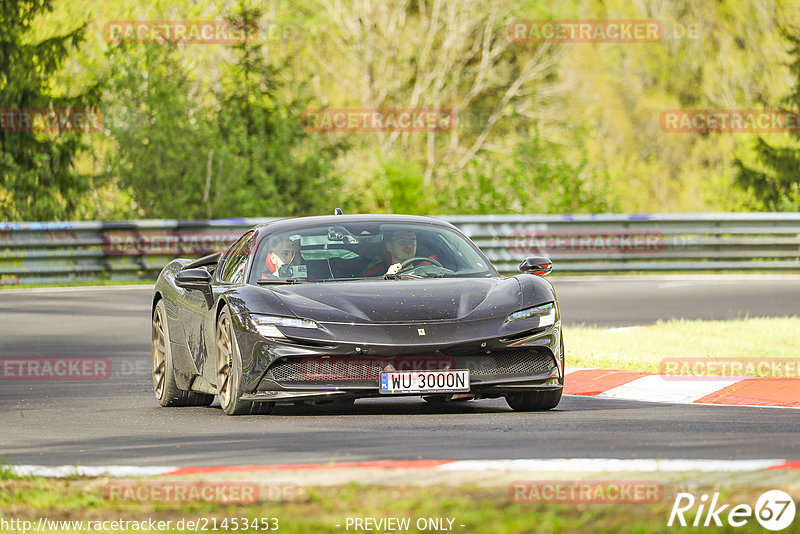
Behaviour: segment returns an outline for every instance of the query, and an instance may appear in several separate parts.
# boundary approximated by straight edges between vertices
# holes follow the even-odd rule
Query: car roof
[[[351,223],[366,223],[371,222],[375,223],[396,224],[408,223],[423,224],[448,228],[458,230],[455,226],[446,221],[432,217],[412,215],[386,214],[355,214],[353,215],[333,215],[301,217],[282,219],[259,224],[254,228],[259,232],[263,231],[271,233],[278,231],[305,228],[321,225],[339,225]]]

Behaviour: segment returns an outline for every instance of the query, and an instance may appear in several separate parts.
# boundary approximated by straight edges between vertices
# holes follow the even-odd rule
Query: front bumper
[[[379,392],[379,374],[385,370],[469,369],[470,373],[470,394],[480,398],[490,398],[521,391],[562,389],[564,381],[564,360],[559,321],[551,327],[505,336],[441,345],[396,346],[343,343],[318,346],[294,342],[257,342],[253,345],[250,372],[259,369],[241,399],[252,401],[317,400],[341,398],[391,397]]]

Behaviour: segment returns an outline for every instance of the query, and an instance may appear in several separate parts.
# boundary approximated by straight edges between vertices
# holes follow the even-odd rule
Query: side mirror
[[[521,262],[519,269],[522,273],[526,273],[540,276],[544,276],[550,274],[552,270],[552,262],[549,258],[543,257],[529,257]]]
[[[194,289],[204,291],[210,291],[211,275],[207,270],[200,268],[190,268],[178,272],[175,281],[176,285],[185,289]]]

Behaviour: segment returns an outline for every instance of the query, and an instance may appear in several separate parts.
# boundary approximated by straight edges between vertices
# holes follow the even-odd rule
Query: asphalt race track
[[[659,404],[566,395],[558,409],[547,413],[513,413],[501,399],[435,407],[417,398],[360,400],[353,407],[279,407],[272,416],[226,417],[215,403],[211,408],[160,408],[153,397],[150,373],[150,287],[131,288],[0,291],[0,357],[108,357],[112,365],[108,379],[88,381],[0,380],[0,458],[15,464],[64,465],[198,465],[271,464],[394,459],[463,459],[591,457],[614,458],[692,458],[727,459],[800,457],[800,427],[795,409]],[[651,277],[605,281],[592,278],[554,279],[566,324],[635,325],[673,317],[720,319],[742,317],[800,315],[800,276]]]

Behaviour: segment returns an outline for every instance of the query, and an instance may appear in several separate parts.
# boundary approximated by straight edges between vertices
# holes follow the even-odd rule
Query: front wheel
[[[562,388],[556,390],[536,391],[532,391],[508,394],[505,397],[508,404],[514,411],[541,411],[553,409],[559,404],[562,396]]]
[[[222,309],[217,321],[216,343],[217,347],[217,393],[221,407],[227,415],[240,415],[249,414],[253,415],[270,413],[275,403],[269,402],[253,402],[240,400],[241,395],[242,365],[241,357],[235,339],[229,309],[227,305]]]

